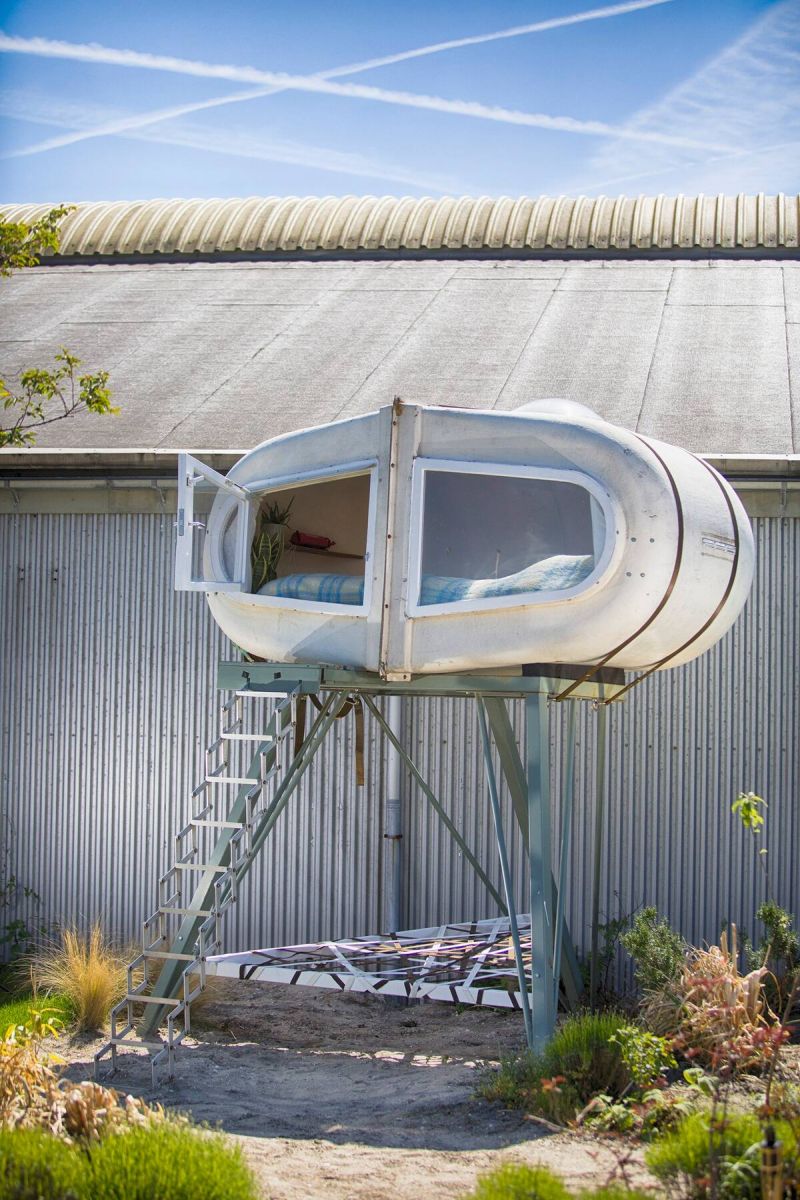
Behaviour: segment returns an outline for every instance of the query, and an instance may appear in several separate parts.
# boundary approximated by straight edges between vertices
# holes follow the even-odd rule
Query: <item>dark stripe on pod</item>
[[[557,701],[565,700],[582,684],[592,679],[596,673],[618,654],[635,640],[649,627],[664,608],[672,593],[677,581],[682,561],[685,529],[683,509],[676,482],[666,462],[649,441],[637,434],[633,434],[637,439],[650,450],[662,467],[668,478],[675,503],[678,526],[678,535],[675,560],[670,580],[662,597],[655,609],[636,631],[607,654],[596,664],[590,667],[583,675],[555,697]]]

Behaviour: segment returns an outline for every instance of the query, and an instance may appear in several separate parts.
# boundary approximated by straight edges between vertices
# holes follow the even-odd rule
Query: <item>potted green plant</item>
[[[292,497],[284,508],[277,502],[262,502],[256,520],[256,527],[251,550],[252,590],[255,594],[268,582],[276,578],[277,567],[284,550],[290,513],[294,497]]]

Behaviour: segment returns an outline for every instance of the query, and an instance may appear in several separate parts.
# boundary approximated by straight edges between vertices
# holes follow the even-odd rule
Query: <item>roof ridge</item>
[[[389,196],[263,197],[220,199],[169,199],[82,202],[62,221],[60,257],[256,255],[371,253],[381,254],[479,252],[539,253],[543,251],[615,253],[628,251],[789,250],[800,247],[800,195],[741,194],[737,195],[577,197],[393,197]],[[30,222],[51,209],[50,204],[17,204],[4,207],[6,219]]]

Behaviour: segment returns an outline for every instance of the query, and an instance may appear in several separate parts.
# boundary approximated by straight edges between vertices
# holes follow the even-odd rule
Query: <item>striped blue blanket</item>
[[[511,575],[495,578],[473,580],[444,576],[425,575],[422,579],[420,605],[437,604],[465,600],[489,598],[544,591],[560,591],[576,586],[591,573],[594,563],[592,555],[575,556],[557,555],[537,562]]]
[[[591,573],[594,564],[592,555],[575,556],[557,555],[533,564],[514,574],[498,578],[473,580],[456,577],[427,575],[422,578],[420,605],[456,602],[460,600],[489,598],[542,591],[560,591],[576,586]],[[259,594],[316,602],[358,605],[363,604],[364,578],[353,575],[303,573],[291,575],[273,580],[262,587]]]
[[[364,578],[354,575],[298,573],[270,581],[261,587],[258,594],[326,603],[357,605],[363,604]]]

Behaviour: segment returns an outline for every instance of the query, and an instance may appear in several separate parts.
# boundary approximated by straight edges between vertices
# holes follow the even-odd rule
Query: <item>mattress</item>
[[[421,588],[420,605],[429,605],[547,591],[561,591],[575,587],[591,574],[594,564],[593,555],[557,555],[532,564],[513,574],[497,578],[471,580],[464,578],[423,574]],[[259,594],[314,602],[359,605],[363,604],[364,578],[354,575],[299,573],[272,580],[260,589]]]

